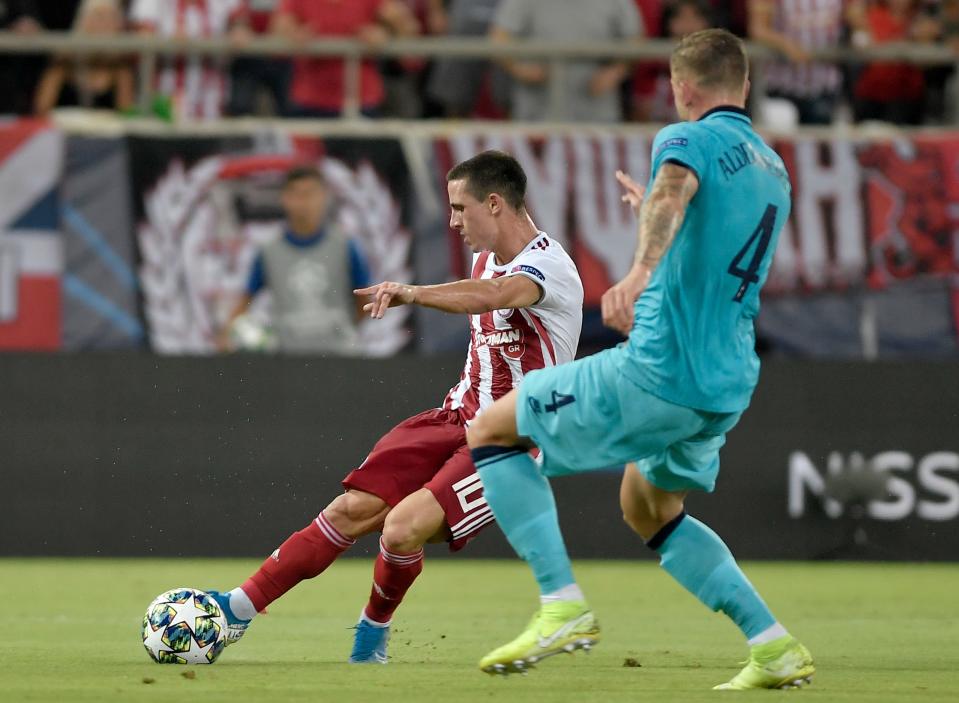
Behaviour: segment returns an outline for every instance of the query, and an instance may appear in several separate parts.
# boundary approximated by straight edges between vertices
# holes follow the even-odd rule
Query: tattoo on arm
[[[639,232],[639,244],[637,249],[635,262],[644,266],[651,270],[656,267],[670,246],[683,221],[688,204],[697,191],[699,185],[695,173],[686,167],[671,163],[666,163],[661,168],[643,204],[640,215]]]

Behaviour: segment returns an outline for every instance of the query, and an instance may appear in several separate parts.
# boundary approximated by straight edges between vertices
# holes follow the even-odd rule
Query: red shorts
[[[379,440],[361,466],[350,473],[342,482],[345,488],[363,491],[378,496],[393,508],[408,496],[424,487],[430,490],[443,509],[452,537],[449,542],[451,551],[457,551],[495,519],[487,503],[467,445],[465,427],[457,413],[442,409],[434,409],[416,415],[400,423]]]

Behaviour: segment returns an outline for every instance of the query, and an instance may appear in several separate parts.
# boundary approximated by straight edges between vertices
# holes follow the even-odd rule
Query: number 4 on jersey
[[[575,402],[575,396],[568,394],[558,393],[555,389],[552,393],[552,402],[545,405],[546,412],[556,413],[562,407]]]
[[[774,228],[778,207],[769,203],[759,223],[745,244],[731,262],[728,269],[728,273],[743,280],[733,299],[734,302],[741,302],[751,284],[757,284],[759,280],[758,272],[770,242]],[[748,265],[745,269],[740,268],[741,263],[756,242],[754,251]]]

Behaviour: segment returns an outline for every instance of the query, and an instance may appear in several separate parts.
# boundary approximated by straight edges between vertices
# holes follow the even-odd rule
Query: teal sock
[[[574,583],[570,562],[560,530],[554,497],[548,481],[539,471],[526,449],[519,447],[491,447],[478,447],[471,452],[484,488],[484,495],[501,529],[518,555],[530,565],[542,593],[547,594]]]
[[[663,528],[648,542],[648,546],[661,554],[660,564],[671,576],[713,611],[721,611],[731,618],[748,639],[757,636],[777,622],[768,607],[738,566],[732,554],[721,538],[706,525],[692,517],[683,513]]]

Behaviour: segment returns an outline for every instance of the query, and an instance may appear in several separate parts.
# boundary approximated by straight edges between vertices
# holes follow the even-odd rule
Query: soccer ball
[[[144,616],[142,632],[143,644],[151,658],[157,663],[194,664],[212,664],[219,656],[226,645],[227,627],[226,617],[215,600],[205,592],[189,588],[176,588],[160,595],[150,604]]]
[[[230,326],[229,332],[231,348],[235,350],[259,352],[276,352],[278,347],[278,341],[274,332],[269,326],[258,321],[248,314],[244,314],[237,317]]]

